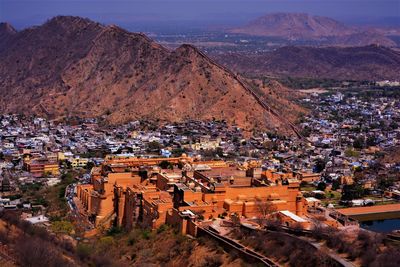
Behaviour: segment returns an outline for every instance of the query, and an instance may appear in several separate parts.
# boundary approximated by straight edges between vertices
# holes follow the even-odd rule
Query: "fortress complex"
[[[195,233],[196,222],[234,214],[243,218],[258,218],[261,212],[259,207],[264,203],[269,203],[277,211],[288,218],[288,223],[296,223],[296,218],[303,218],[307,212],[307,203],[299,190],[299,182],[294,174],[280,176],[253,166],[245,168],[236,164],[222,161],[195,161],[191,158],[184,155],[178,158],[145,158],[113,159],[107,160],[100,166],[92,169],[92,178],[90,184],[82,184],[77,186],[77,196],[82,203],[91,221],[98,227],[102,226],[107,227],[115,225],[129,229],[136,225],[154,229],[165,223],[173,225],[183,233]],[[170,169],[162,169],[158,166],[169,161]],[[305,224],[305,220],[298,219],[298,223]]]

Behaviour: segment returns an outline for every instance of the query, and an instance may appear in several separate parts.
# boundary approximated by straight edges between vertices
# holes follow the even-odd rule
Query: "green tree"
[[[392,121],[389,126],[390,127],[394,130],[395,129],[399,128],[399,126],[397,122],[396,121]]]
[[[373,136],[369,136],[366,141],[366,145],[369,147],[370,146],[375,146],[376,144],[376,138]]]
[[[315,168],[315,172],[319,173],[323,171],[325,169],[326,163],[323,159],[317,159],[317,160],[314,167]]]
[[[171,151],[171,152],[174,157],[178,157],[182,155],[182,154],[186,152],[185,149],[181,148],[176,148]]]
[[[149,142],[148,145],[148,150],[151,151],[159,151],[162,147],[160,143],[156,141],[151,141],[153,142]]]
[[[161,168],[164,169],[173,169],[173,165],[169,162],[165,160],[164,160],[162,161],[157,165]]]
[[[303,128],[300,132],[301,135],[305,137],[309,137],[312,131],[310,127],[307,126]]]
[[[354,157],[358,158],[360,154],[359,152],[354,150],[355,149],[349,148],[344,151],[346,152],[344,152],[346,157]]]
[[[392,177],[379,177],[377,180],[377,185],[379,189],[384,190],[385,190],[389,187],[394,185],[395,179]]]
[[[317,189],[323,191],[325,191],[326,187],[326,183],[322,181],[318,183]]]
[[[332,186],[332,190],[336,190],[340,188],[340,183],[339,179],[335,179],[334,181],[333,179]]]
[[[365,142],[363,137],[360,137],[356,138],[353,142],[353,147],[357,149],[361,149],[365,147]]]
[[[345,185],[343,186],[341,199],[344,200],[351,200],[363,197],[364,193],[364,189],[363,188],[360,184],[355,183],[350,185]]]
[[[94,166],[95,168],[95,166],[94,162],[90,161],[89,161],[85,167],[87,170],[91,170]]]
[[[52,223],[51,228],[54,232],[59,233],[70,234],[73,232],[74,228],[71,222],[67,221],[56,221]]]
[[[85,259],[89,258],[93,251],[93,249],[92,247],[88,245],[83,243],[79,243],[77,246],[76,251],[78,256],[81,260],[85,260]]]
[[[111,236],[103,236],[105,237],[101,237],[98,242],[99,247],[102,251],[106,251],[111,248],[114,244],[114,238]]]

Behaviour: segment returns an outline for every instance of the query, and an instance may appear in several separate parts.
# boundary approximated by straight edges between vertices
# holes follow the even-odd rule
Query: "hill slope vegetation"
[[[78,17],[55,17],[41,26],[29,28],[18,33],[8,27],[3,27],[0,36],[7,36],[7,40],[0,48],[0,112],[36,113],[59,119],[67,116],[96,117],[101,116],[111,123],[119,123],[142,118],[164,121],[181,121],[189,119],[209,120],[213,118],[226,120],[230,124],[234,124],[246,129],[252,129],[256,127],[291,132],[290,127],[278,117],[273,115],[261,106],[236,75],[215,63],[191,45],[183,45],[173,51],[168,50],[142,34],[128,32],[116,26],[106,26]],[[282,99],[276,99],[277,114],[290,108],[293,121],[301,109],[294,104],[286,101],[279,104]]]

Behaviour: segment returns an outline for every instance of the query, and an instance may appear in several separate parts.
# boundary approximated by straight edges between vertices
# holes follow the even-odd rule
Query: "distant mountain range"
[[[318,16],[313,16],[303,13],[273,13],[258,18],[241,27],[230,29],[229,32],[256,36],[265,36],[285,38],[289,40],[313,40],[322,41],[328,44],[334,45],[357,46],[363,46],[373,44],[377,44],[391,47],[397,45],[394,41],[382,34],[382,31],[375,29],[368,29],[348,26],[331,18]]]
[[[317,78],[328,78],[342,80],[400,80],[400,53],[392,49],[375,45],[360,47],[313,47],[301,46],[295,47],[291,46],[283,47],[271,52],[244,54],[235,53],[221,54],[213,56],[215,60],[237,72],[255,75],[290,76]]]
[[[41,26],[29,28],[17,33],[9,24],[0,24],[0,112],[19,112],[27,114],[39,114],[60,119],[67,116],[94,117],[99,116],[112,123],[117,123],[143,118],[164,121],[182,121],[188,119],[208,120],[213,118],[222,119],[246,129],[261,128],[279,131],[283,133],[292,133],[292,129],[288,124],[288,119],[294,121],[302,109],[282,96],[277,90],[287,90],[279,85],[268,88],[254,86],[211,60],[191,45],[183,45],[173,51],[168,50],[142,34],[128,32],[116,26],[107,26],[79,17],[60,17],[51,19]],[[263,103],[253,94],[252,87],[263,96],[263,90],[269,94]],[[279,114],[290,114],[283,119]],[[268,109],[265,104],[273,109]]]

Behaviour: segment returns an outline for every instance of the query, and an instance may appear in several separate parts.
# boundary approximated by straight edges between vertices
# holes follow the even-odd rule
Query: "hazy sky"
[[[316,15],[329,16],[347,22],[364,22],[368,21],[378,23],[400,21],[400,0],[129,0],[111,0],[107,1],[101,0],[0,0],[0,21],[6,21],[19,28],[42,23],[49,18],[58,15],[75,15],[87,17],[105,23],[113,23],[132,28],[138,25],[155,25],[159,24],[166,25],[183,24],[196,26],[229,25],[243,23],[257,16],[273,12],[304,12]]]

